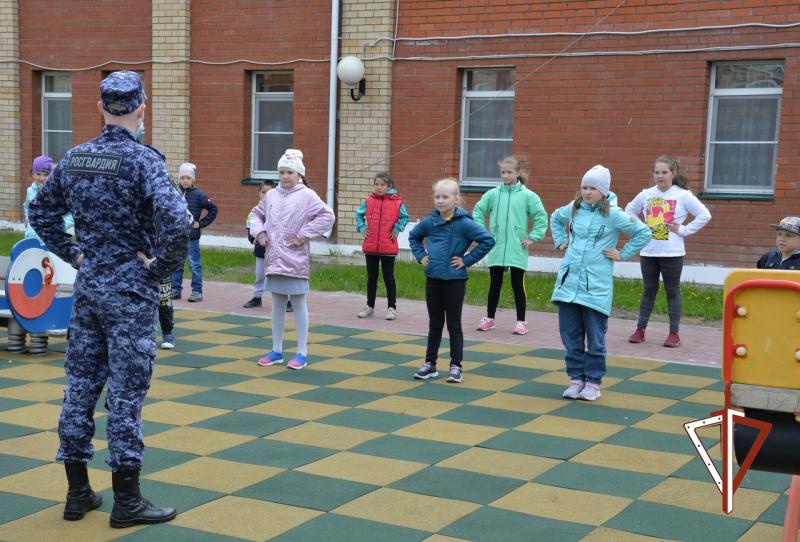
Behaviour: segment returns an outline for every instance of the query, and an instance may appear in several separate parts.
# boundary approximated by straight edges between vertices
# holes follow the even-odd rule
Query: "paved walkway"
[[[648,327],[646,341],[639,345],[628,343],[627,338],[634,329],[635,323],[631,320],[610,318],[607,339],[607,349],[611,356],[624,356],[720,367],[722,330],[717,328],[684,324],[681,328],[682,347],[665,349],[662,344],[668,333],[668,324],[652,322]],[[422,335],[426,335],[428,322],[424,301],[398,300],[398,318],[394,321],[387,321],[382,317],[386,298],[377,298],[375,317],[358,319],[356,314],[365,305],[365,295],[340,292],[332,293],[314,291],[309,296],[309,319],[311,324],[325,324]],[[466,305],[462,317],[466,339],[548,348],[564,349],[558,331],[557,313],[528,312],[529,335],[519,336],[510,333],[516,318],[512,309],[498,309],[496,318],[497,328],[490,332],[479,332],[475,328],[481,317],[485,315],[485,307]],[[190,304],[184,299],[175,302],[176,308],[190,308],[196,310],[220,311],[233,314],[269,317],[271,313],[270,296],[265,294],[263,308],[246,309],[241,306],[252,297],[252,287],[247,285],[206,281],[204,285],[204,301]],[[190,292],[191,288],[187,279],[184,283],[184,293]]]

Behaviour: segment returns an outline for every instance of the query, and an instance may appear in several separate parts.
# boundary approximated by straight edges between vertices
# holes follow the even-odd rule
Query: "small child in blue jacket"
[[[425,267],[426,283],[426,303],[430,321],[426,354],[424,363],[414,375],[415,379],[426,380],[439,376],[436,366],[445,319],[450,337],[450,368],[447,382],[462,383],[463,336],[461,318],[467,279],[467,268],[481,260],[495,244],[495,240],[485,228],[473,221],[470,214],[458,206],[460,195],[458,182],[450,177],[434,183],[434,201],[436,209],[414,227],[409,236],[410,245],[415,258]],[[466,252],[473,242],[478,246],[470,252]],[[425,238],[428,242],[423,246]]]
[[[762,269],[800,270],[800,217],[796,216],[788,216],[783,219],[777,224],[769,225],[777,231],[776,243],[777,249],[763,254],[757,263],[757,268]]]

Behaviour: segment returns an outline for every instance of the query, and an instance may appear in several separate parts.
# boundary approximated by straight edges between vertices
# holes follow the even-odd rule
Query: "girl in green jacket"
[[[484,332],[495,329],[495,316],[503,282],[505,269],[509,267],[515,302],[517,320],[512,332],[521,336],[528,332],[528,323],[525,318],[526,310],[526,295],[524,281],[524,275],[528,265],[528,251],[531,246],[544,238],[547,228],[547,214],[538,195],[526,187],[527,172],[521,170],[519,161],[514,156],[509,156],[498,162],[502,183],[485,193],[473,209],[473,219],[484,227],[486,215],[490,218],[489,230],[496,239],[496,245],[489,254],[487,260],[490,272],[490,284],[487,303],[487,316],[481,319],[477,329]]]

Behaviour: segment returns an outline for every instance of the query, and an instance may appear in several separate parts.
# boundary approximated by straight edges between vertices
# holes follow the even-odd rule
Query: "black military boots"
[[[73,521],[82,519],[88,511],[94,510],[100,507],[102,503],[102,497],[93,491],[89,482],[87,464],[82,462],[64,462],[68,483],[68,490],[63,517],[66,520]]]
[[[140,524],[155,524],[167,522],[175,518],[177,514],[176,509],[171,507],[158,508],[142,497],[139,486],[139,470],[121,470],[112,474],[112,480],[114,496],[114,504],[110,519],[110,527],[115,528],[125,528]]]

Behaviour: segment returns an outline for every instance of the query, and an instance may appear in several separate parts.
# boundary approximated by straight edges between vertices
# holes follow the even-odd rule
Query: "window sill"
[[[273,180],[274,182],[274,179],[264,178],[245,178],[240,181],[240,184],[245,185],[261,185],[263,181],[268,180]],[[277,185],[277,180],[276,183]]]
[[[698,194],[697,197],[702,200],[740,200],[751,201],[774,201],[774,194],[758,194],[736,193],[725,193],[705,192]]]
[[[498,185],[460,185],[460,192],[465,193],[485,193]]]

